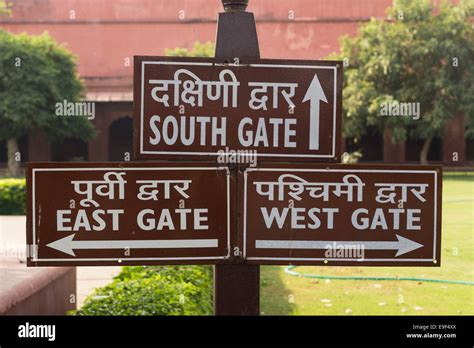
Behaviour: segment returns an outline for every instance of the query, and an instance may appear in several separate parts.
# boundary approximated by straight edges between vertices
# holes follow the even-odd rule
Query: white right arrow
[[[311,83],[302,101],[303,102],[310,101],[310,111],[309,148],[311,150],[319,150],[319,137],[320,105],[320,101],[328,103],[322,87],[316,74],[315,74]]]
[[[325,249],[334,243],[338,246],[349,247],[363,246],[367,250],[397,250],[396,256],[402,255],[422,247],[424,245],[398,235],[396,235],[398,241],[319,241],[297,240],[256,240],[255,248],[274,249]]]

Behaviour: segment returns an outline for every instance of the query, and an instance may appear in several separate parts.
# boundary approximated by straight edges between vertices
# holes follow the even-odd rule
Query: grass
[[[263,266],[261,272],[261,310],[263,315],[351,315],[474,315],[474,286],[416,281],[325,280],[291,276],[284,272],[284,267],[272,266]],[[307,274],[351,276],[414,277],[454,280],[474,281],[474,173],[445,173],[443,186],[442,267],[436,267],[304,267],[297,267],[295,271]]]

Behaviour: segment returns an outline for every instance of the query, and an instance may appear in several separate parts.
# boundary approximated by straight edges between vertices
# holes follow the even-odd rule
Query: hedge
[[[0,179],[0,215],[26,215],[26,183],[25,179],[16,179],[11,178],[7,179]]]
[[[80,310],[69,312],[73,315],[209,315],[213,314],[212,295],[212,266],[134,266],[132,267],[123,267],[121,273],[114,279],[112,283],[104,287],[96,289],[94,293],[88,297]]]

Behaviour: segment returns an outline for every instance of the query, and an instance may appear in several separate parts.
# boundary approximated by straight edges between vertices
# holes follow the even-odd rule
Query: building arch
[[[115,120],[111,122],[108,128],[108,159],[111,161],[123,161],[127,159],[131,159],[132,154],[133,150],[133,120],[131,116],[125,116]]]

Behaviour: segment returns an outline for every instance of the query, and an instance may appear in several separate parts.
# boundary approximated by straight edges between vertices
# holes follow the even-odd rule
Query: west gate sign
[[[441,168],[437,166],[405,166],[343,165],[281,165],[264,165],[242,171],[241,187],[243,218],[241,229],[243,233],[243,254],[247,262],[258,264],[312,264],[333,265],[440,266],[441,230]]]
[[[65,265],[112,265],[143,264],[216,263],[229,257],[231,234],[235,234],[230,214],[233,209],[231,177],[227,168],[208,164],[193,165],[185,164],[176,165],[159,163],[110,163],[67,164],[37,164],[28,166],[28,220],[27,234],[29,249],[28,266]]]
[[[139,159],[167,158],[180,159],[209,159],[215,161],[220,156],[233,152],[267,161],[336,161],[340,159],[340,141],[342,74],[341,61],[245,60],[232,65],[218,59],[135,56],[134,77],[135,157]]]

